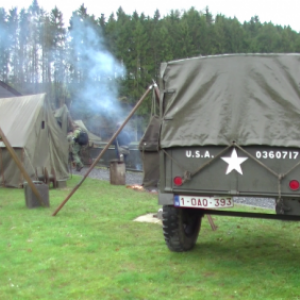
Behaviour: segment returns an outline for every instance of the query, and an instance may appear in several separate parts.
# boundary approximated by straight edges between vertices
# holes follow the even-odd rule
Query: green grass
[[[108,299],[112,300],[203,299],[300,299],[299,279],[300,251],[299,229],[300,223],[228,217],[213,217],[218,229],[214,233],[205,217],[195,250],[185,253],[173,253],[168,250],[164,242],[161,225],[131,221],[138,216],[158,210],[157,197],[152,194],[134,191],[123,186],[114,186],[104,181],[87,179],[56,216],[50,216],[79,181],[79,177],[74,176],[68,183],[68,188],[59,190],[50,189],[50,208],[26,209],[24,190],[0,188],[0,299],[10,300],[55,299]],[[250,207],[245,210],[254,211]]]

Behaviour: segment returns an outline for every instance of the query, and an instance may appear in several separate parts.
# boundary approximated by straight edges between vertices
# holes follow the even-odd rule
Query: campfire
[[[143,191],[151,193],[155,193],[156,195],[157,191],[156,189],[152,189],[150,190],[145,188],[141,185],[137,184],[132,184],[134,185],[126,185],[126,188],[130,188],[137,191]]]
[[[141,191],[147,191],[142,185],[134,184],[132,185],[126,185],[126,188],[130,188],[134,190]]]

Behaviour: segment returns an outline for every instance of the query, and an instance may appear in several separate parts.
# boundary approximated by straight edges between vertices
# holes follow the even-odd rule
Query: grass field
[[[108,299],[112,300],[203,299],[300,299],[299,279],[300,245],[299,235],[300,223],[228,217],[214,217],[218,230],[212,231],[206,218],[203,219],[202,227],[195,250],[184,253],[173,253],[168,250],[164,242],[161,225],[148,223],[133,222],[134,218],[147,213],[154,213],[158,211],[157,197],[151,193],[133,191],[122,186],[112,186],[108,182],[88,179],[83,184],[55,217],[50,216],[78,182],[80,177],[73,176],[66,189],[56,190],[50,188],[50,208],[26,209],[25,204],[24,190],[0,188],[0,299],[10,300],[55,299]],[[254,209],[245,208],[248,212]]]

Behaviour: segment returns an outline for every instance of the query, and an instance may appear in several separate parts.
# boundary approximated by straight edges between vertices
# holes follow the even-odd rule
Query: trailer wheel
[[[191,250],[194,246],[197,240],[201,225],[202,215],[198,215],[200,213],[192,209],[178,208],[173,206],[167,205],[163,207],[163,212],[162,217],[164,238],[169,250],[176,252],[181,252]]]

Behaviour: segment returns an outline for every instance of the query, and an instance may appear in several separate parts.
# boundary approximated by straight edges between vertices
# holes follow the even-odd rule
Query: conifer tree
[[[61,11],[56,7],[51,11],[50,18],[51,33],[52,39],[51,38],[52,45],[51,49],[53,60],[53,81],[54,95],[57,108],[62,104],[62,99],[66,99],[66,75],[67,70],[66,61],[66,44],[65,46],[66,38],[66,32],[64,26],[63,15]]]
[[[19,44],[19,70],[18,72],[20,80],[20,89],[24,94],[28,93],[28,88],[26,84],[26,83],[30,82],[30,71],[29,73],[30,65],[30,60],[29,62],[30,54],[30,50],[29,52],[30,46],[30,18],[29,13],[26,12],[24,8],[20,11],[19,24],[19,38],[18,36]]]
[[[9,43],[10,55],[10,66],[9,79],[12,85],[15,86],[19,83],[19,75],[18,73],[19,67],[18,42],[18,17],[17,8],[14,8],[9,11],[8,20]]]
[[[6,12],[4,8],[0,8],[0,80],[6,81],[8,80],[9,66],[9,46],[10,46],[9,42],[9,38],[8,17]]]

